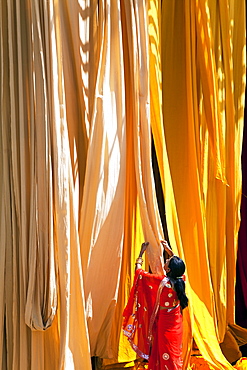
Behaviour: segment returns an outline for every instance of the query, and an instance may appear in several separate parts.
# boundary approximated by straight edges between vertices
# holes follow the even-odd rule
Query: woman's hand
[[[167,241],[163,240],[160,240],[161,243],[164,249],[168,254],[169,256],[173,256],[174,254],[172,250],[169,246]]]
[[[143,244],[142,242],[141,249],[139,256],[140,257],[142,257],[143,254],[146,250],[149,244],[149,242],[144,242]]]
[[[139,255],[139,256],[136,261],[135,266],[136,271],[137,269],[141,269],[142,267],[143,261],[142,256],[143,254],[146,250],[149,244],[149,242],[144,242],[143,244],[142,242],[141,249]]]

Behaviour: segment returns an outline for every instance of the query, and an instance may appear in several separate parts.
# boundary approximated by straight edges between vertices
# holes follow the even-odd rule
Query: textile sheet
[[[0,7],[0,100],[1,122],[0,137],[1,211],[0,310],[0,361],[2,368],[51,369],[91,369],[90,355],[100,357],[105,365],[133,363],[135,356],[121,332],[122,315],[134,274],[134,262],[143,239],[150,242],[147,260],[154,272],[162,273],[162,252],[158,241],[163,235],[155,189],[151,156],[151,140],[155,147],[165,204],[165,215],[171,247],[186,261],[187,290],[191,305],[184,312],[184,367],[189,366],[193,338],[204,358],[213,368],[228,369],[232,368],[222,353],[219,342],[223,342],[228,324],[234,325],[234,301],[235,269],[241,193],[241,155],[245,82],[245,1],[202,0],[193,1],[127,0],[21,1],[2,0]]]
[[[192,333],[203,356],[216,368],[226,368],[230,367],[223,359],[217,342],[222,342],[226,331],[226,324],[234,322],[234,300],[235,270],[241,187],[241,152],[245,82],[245,63],[245,13],[244,3],[195,1],[186,6],[173,2],[163,7],[162,34],[166,47],[162,49],[163,93],[163,111],[165,136],[181,236],[190,287],[190,297],[193,318]],[[241,9],[243,17],[239,23],[235,21]],[[238,37],[239,43],[234,42]]]

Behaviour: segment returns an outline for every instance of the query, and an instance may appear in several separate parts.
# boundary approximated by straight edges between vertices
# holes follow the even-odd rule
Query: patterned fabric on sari
[[[124,318],[123,327],[124,333],[127,337],[132,347],[139,356],[149,361],[149,370],[178,370],[182,369],[181,351],[182,341],[182,317],[179,303],[176,292],[172,288],[172,284],[169,278],[165,276],[150,274],[140,268],[136,272],[134,282],[127,305],[123,314]]]

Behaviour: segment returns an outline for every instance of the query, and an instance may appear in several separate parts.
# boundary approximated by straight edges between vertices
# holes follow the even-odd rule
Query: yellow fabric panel
[[[148,13],[149,21],[149,47],[150,82],[150,107],[151,125],[157,157],[165,202],[166,220],[169,232],[169,240],[172,246],[174,253],[179,254],[183,259],[184,257],[177,215],[176,205],[174,197],[172,182],[170,174],[170,169],[168,159],[164,134],[163,121],[162,98],[162,82],[161,59],[161,2],[158,0],[150,0],[149,3]],[[190,354],[192,343],[191,320],[192,319],[188,308],[183,314],[183,324],[184,328],[183,335],[183,352],[184,368],[188,365],[190,358]]]
[[[243,65],[244,61],[242,56],[244,47],[244,15],[241,19],[241,27],[236,27],[240,41],[238,47],[232,49],[231,45],[237,45],[234,41],[233,37],[235,30],[235,25],[240,23],[234,21],[234,13],[232,13],[233,3],[229,2],[229,10],[226,1],[219,5],[210,0],[208,11],[210,18],[212,41],[213,55],[217,69],[216,84],[218,91],[218,105],[217,110],[220,114],[222,125],[223,140],[220,144],[225,152],[225,161],[227,165],[225,170],[227,186],[217,181],[214,176],[214,158],[213,153],[210,149],[210,142],[208,138],[207,127],[204,122],[207,118],[201,108],[200,117],[202,144],[203,149],[201,153],[202,162],[202,176],[207,225],[207,236],[209,251],[210,267],[214,292],[219,340],[223,340],[226,322],[234,322],[234,290],[235,280],[236,240],[239,223],[239,213],[241,181],[240,157],[242,142],[243,106],[242,98],[244,89],[243,76],[238,72],[243,70]],[[238,117],[234,99],[238,101],[240,114]],[[244,3],[238,2],[238,8],[244,12]],[[236,71],[238,78],[234,79],[232,71]],[[233,97],[232,86],[237,86],[235,93]],[[233,67],[233,57],[239,65]],[[206,100],[203,93],[201,97],[202,104]],[[227,311],[231,317],[226,319]],[[237,129],[230,128],[237,124]],[[234,169],[231,176],[229,169]],[[230,149],[233,144],[235,149]]]
[[[222,56],[219,50],[223,50],[221,44],[215,45],[220,39],[218,34],[219,30],[218,8],[216,6],[213,12],[209,7],[207,2],[198,2],[196,8],[197,16],[199,19],[197,23],[197,34],[202,34],[208,36],[199,38],[200,50],[197,57],[198,59],[199,79],[201,86],[198,100],[200,105],[199,112],[199,129],[197,133],[198,153],[198,162],[200,174],[200,181],[202,185],[204,208],[205,206],[206,232],[207,243],[210,265],[210,273],[214,295],[215,313],[215,324],[218,341],[222,341],[224,337],[226,328],[226,262],[225,223],[226,215],[225,194],[226,190],[225,183],[225,148],[224,144],[225,132],[224,120],[222,116],[222,96],[219,88],[222,76],[219,72],[222,67]],[[212,141],[212,135],[209,131],[213,128],[215,132],[214,141]],[[213,103],[212,111],[210,109],[210,98]],[[216,29],[215,34],[211,31]],[[215,113],[212,118],[211,112]],[[203,17],[199,16],[203,13]],[[206,44],[206,51],[204,51]],[[214,149],[216,146],[216,153]]]
[[[218,73],[214,49],[214,38],[212,32],[212,22],[210,16],[210,10],[207,1],[196,1],[191,7],[191,13],[195,15],[195,22],[194,26],[192,17],[191,46],[192,61],[196,64],[191,72],[193,81],[192,82],[193,89],[198,89],[199,91],[194,90],[194,100],[196,109],[194,112],[194,118],[197,123],[198,121],[198,108],[202,110],[211,146],[212,155],[214,159],[214,173],[217,178],[225,182],[225,160],[223,126],[219,106],[218,78],[217,73]],[[199,135],[197,127],[195,127],[196,134]],[[200,153],[200,147],[197,143],[197,149]],[[200,83],[196,83],[198,76]]]
[[[203,357],[214,366],[230,367],[222,355],[218,343],[223,338],[226,328],[226,320],[232,320],[234,292],[233,288],[235,279],[236,243],[238,224],[236,220],[239,210],[239,187],[241,175],[239,168],[234,172],[235,165],[240,159],[242,129],[235,132],[232,128],[234,124],[231,113],[234,109],[231,87],[233,80],[231,80],[232,71],[225,66],[218,78],[216,71],[220,67],[218,63],[224,53],[232,60],[228,52],[229,35],[226,29],[221,36],[223,41],[221,46],[222,56],[214,57],[220,48],[214,44],[215,40],[211,28],[211,12],[219,28],[230,27],[226,5],[218,7],[212,6],[206,1],[190,2],[190,7],[175,1],[168,3],[164,1],[162,11],[162,55],[163,87],[163,111],[165,135],[179,225],[189,282],[187,286],[194,319],[192,323],[192,332]],[[227,103],[218,104],[219,96],[223,100],[221,84],[225,88]],[[236,141],[237,161],[229,150]],[[220,80],[223,74],[226,82],[231,81],[229,86]],[[243,41],[244,25],[239,32]],[[229,186],[225,185],[225,167],[227,167],[226,180]],[[243,43],[237,52],[242,53]],[[226,310],[227,299],[231,303]],[[229,107],[223,111],[222,106]],[[216,180],[216,176],[223,181]]]
[[[165,134],[170,168],[174,191],[179,225],[187,268],[187,273],[192,290],[196,290],[197,294],[204,291],[205,296],[208,297],[207,302],[207,309],[212,312],[211,294],[212,294],[209,276],[207,253],[205,246],[205,237],[204,233],[205,227],[204,221],[201,214],[201,209],[200,190],[197,172],[196,149],[194,141],[193,118],[193,102],[192,98],[190,73],[186,73],[189,68],[190,57],[189,53],[186,49],[186,39],[191,40],[188,38],[190,15],[189,13],[190,7],[186,7],[181,3],[174,2],[164,3],[162,10],[162,60],[163,82],[163,110]],[[193,246],[194,249],[192,254],[192,240],[196,241]],[[166,204],[171,200],[166,199]]]
[[[169,237],[174,253],[179,254],[183,257],[183,249],[182,249],[180,232],[178,224],[177,213],[169,164],[164,133],[163,121],[162,82],[161,57],[161,4],[160,0],[150,0],[149,3],[148,14],[149,18],[149,58],[150,98],[150,109],[151,125],[155,146],[161,179],[162,186],[165,200],[166,216],[166,220],[169,227]],[[166,200],[170,200],[167,203]]]

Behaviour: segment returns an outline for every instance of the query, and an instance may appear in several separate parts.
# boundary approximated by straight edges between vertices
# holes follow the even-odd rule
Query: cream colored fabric
[[[128,1],[124,2],[127,32],[127,44],[126,53],[129,59],[130,69],[129,83],[126,88],[131,95],[131,111],[132,115],[130,118],[133,125],[133,134],[134,158],[137,188],[137,193],[140,204],[140,212],[143,228],[145,240],[149,240],[150,246],[147,252],[150,264],[153,272],[163,273],[161,254],[161,248],[159,242],[163,234],[161,223],[158,213],[158,208],[156,198],[151,159],[151,138],[150,115],[149,67],[149,62],[148,24],[146,4],[144,0],[139,0],[130,5]]]
[[[88,324],[91,350],[91,355],[106,356],[111,356],[108,344],[109,328],[114,312],[119,284],[121,256],[122,255],[124,215],[124,193],[126,173],[125,167],[126,137],[124,106],[125,95],[123,73],[123,55],[119,4],[114,1],[109,2],[103,1],[99,9],[99,33],[101,37],[99,41],[99,50],[100,54],[92,119],[87,159],[87,163],[80,222],[80,229],[82,260],[85,279],[86,315]]]
[[[65,93],[65,55],[65,44],[69,45],[69,40],[61,44],[63,21],[68,20],[69,12],[65,15],[66,3],[34,1],[30,2],[22,2],[2,1],[1,6],[1,84],[1,170],[4,181],[1,185],[1,192],[3,196],[1,203],[1,228],[3,232],[1,240],[2,260],[2,284],[1,316],[2,330],[0,360],[2,368],[29,369],[79,369],[82,363],[85,369],[91,369],[88,335],[85,318],[84,301],[84,292],[78,231],[78,192],[76,186],[79,177],[76,165],[74,142],[71,132],[82,121],[73,122],[73,118],[66,109],[68,87]],[[80,102],[78,97],[74,104],[80,107]]]

